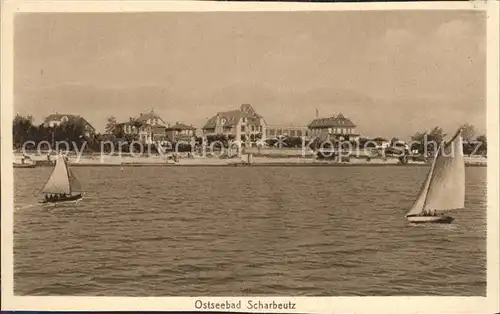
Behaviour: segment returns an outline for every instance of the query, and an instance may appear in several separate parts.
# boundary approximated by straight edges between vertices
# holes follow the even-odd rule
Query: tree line
[[[24,116],[16,115],[13,120],[13,145],[15,149],[22,148],[25,143],[29,141],[35,146],[36,146],[43,142],[47,143],[44,149],[54,148],[57,142],[64,142],[74,143],[78,148],[82,147],[84,142],[93,143],[96,139],[86,137],[85,126],[82,121],[69,122],[54,126],[47,126],[43,124],[38,125],[34,125],[32,116]],[[35,147],[25,147],[28,149],[35,149]]]
[[[443,129],[436,126],[429,130],[430,131],[418,132],[411,137],[412,143],[410,150],[422,153],[426,151],[432,153],[438,148],[434,143],[441,143],[448,134],[444,133]],[[477,135],[475,127],[469,124],[465,124],[461,126],[462,129],[463,145],[464,154],[468,155],[472,154],[487,155],[487,139],[485,134]]]

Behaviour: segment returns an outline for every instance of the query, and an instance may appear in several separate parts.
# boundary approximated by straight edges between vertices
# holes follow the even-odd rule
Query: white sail
[[[69,180],[70,188],[71,192],[82,192],[82,188],[80,183],[76,177],[73,173],[71,169],[68,167]]]
[[[431,180],[425,201],[424,210],[446,211],[465,207],[465,165],[463,151],[463,145],[460,130],[451,141],[441,151],[441,153],[435,161],[435,165]]]
[[[419,215],[425,210],[440,211],[445,211],[464,207],[465,199],[465,167],[461,133],[460,129],[453,138],[447,145],[439,147],[432,164],[426,179],[412,207],[406,216]]]
[[[431,182],[435,166],[437,154],[436,154],[433,161],[431,165],[431,167],[423,184],[422,184],[421,188],[413,205],[409,212],[405,216],[417,215],[421,214],[424,210],[425,202],[430,184]]]
[[[79,182],[71,171],[68,167],[66,162],[63,156],[59,156],[57,160],[56,159],[56,164],[48,180],[41,191],[45,193],[60,194],[70,194],[73,192],[81,192],[81,186]]]

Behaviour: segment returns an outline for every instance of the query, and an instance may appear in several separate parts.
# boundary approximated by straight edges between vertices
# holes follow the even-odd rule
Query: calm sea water
[[[409,225],[403,216],[411,205],[426,174],[428,167],[253,167],[249,168],[213,167],[133,167],[121,169],[116,167],[73,168],[88,193],[78,205],[48,211],[36,206],[35,192],[42,187],[50,172],[51,168],[15,169],[14,258],[15,295],[103,295],[138,296],[217,295],[320,295],[341,296],[364,295],[486,295],[486,168],[466,168],[466,209],[452,214],[456,219],[452,225]]]

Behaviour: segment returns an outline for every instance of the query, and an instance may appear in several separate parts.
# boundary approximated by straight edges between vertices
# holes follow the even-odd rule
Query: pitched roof
[[[219,112],[214,116],[209,119],[205,125],[204,128],[215,128],[216,126],[217,118],[220,118],[223,126],[231,126],[236,125],[245,113],[238,110],[232,110],[234,111]]]
[[[182,123],[176,122],[176,124],[167,128],[167,129],[178,130],[195,130],[196,128],[192,126],[187,125]]]
[[[221,124],[224,126],[232,126],[236,125],[242,117],[248,118],[252,120],[260,120],[261,116],[257,114],[249,104],[242,104],[239,110],[234,110],[222,112],[219,112],[215,115],[209,119],[203,128],[205,129],[210,128],[215,128],[217,123],[217,118],[221,119]]]
[[[49,123],[52,121],[61,121],[63,117],[67,117],[68,118],[68,122],[82,122],[86,125],[89,126],[93,129],[95,129],[87,120],[82,117],[78,115],[70,114],[64,114],[54,113],[56,114],[51,114],[44,119],[44,123]]]
[[[145,122],[149,120],[150,119],[157,119],[164,123],[166,122],[157,114],[152,110],[150,112],[146,113],[141,113],[139,117],[136,118],[136,120],[143,122]]]
[[[356,125],[349,119],[345,117],[340,113],[337,116],[333,115],[332,117],[326,118],[318,118],[313,120],[308,126],[310,128],[319,128],[340,127],[356,127]]]

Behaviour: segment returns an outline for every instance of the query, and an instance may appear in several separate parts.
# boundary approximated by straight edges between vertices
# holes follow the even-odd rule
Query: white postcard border
[[[182,1],[4,1],[2,5],[1,44],[1,67],[2,71],[1,100],[1,153],[2,187],[1,191],[2,275],[2,310],[73,310],[166,310],[187,311],[204,310],[195,308],[195,300],[215,302],[222,301],[243,301],[241,312],[271,312],[307,313],[348,312],[417,313],[492,313],[498,311],[499,279],[499,162],[499,71],[499,1],[450,2],[372,3],[284,3]],[[487,12],[487,134],[488,142],[496,144],[488,147],[488,171],[487,256],[487,297],[287,297],[283,296],[269,297],[70,297],[25,297],[13,295],[13,169],[12,136],[13,98],[13,17],[15,13],[26,12],[120,12],[204,11],[304,11],[403,10],[483,10]],[[267,302],[296,302],[295,309],[251,310],[244,306],[248,300]]]

